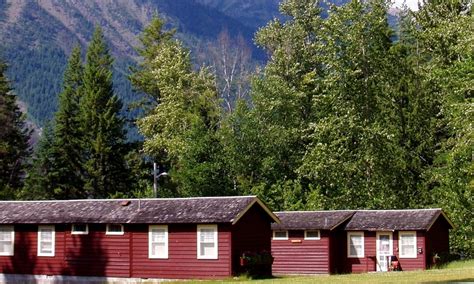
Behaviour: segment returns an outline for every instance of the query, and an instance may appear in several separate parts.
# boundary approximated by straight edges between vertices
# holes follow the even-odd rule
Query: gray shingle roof
[[[269,213],[270,217],[279,220],[254,196],[247,196],[243,197],[219,197],[197,198],[155,199],[133,199],[89,200],[45,201],[0,201],[0,224],[31,223],[39,224],[80,223],[142,223],[146,224],[185,223],[231,223],[239,219],[253,203],[259,203]]]
[[[305,230],[309,229],[328,230],[332,230],[348,220],[342,229],[347,230],[362,230],[371,231],[394,230],[428,230],[438,217],[442,215],[452,228],[454,226],[441,209],[409,209],[407,210],[346,210],[324,211],[297,211],[277,212],[275,213],[282,222],[279,224],[272,224],[272,230]]]
[[[280,220],[282,224],[272,224],[272,229],[277,230],[302,230],[311,229],[326,230],[330,230],[337,226],[349,218],[354,214],[354,211],[347,211],[340,210],[336,211],[314,211],[276,212],[275,214]]]
[[[441,215],[451,224],[448,218],[444,214],[441,209],[409,209],[407,210],[361,210],[356,212],[345,227],[345,230],[367,230],[371,231],[390,230],[428,230],[437,218]]]

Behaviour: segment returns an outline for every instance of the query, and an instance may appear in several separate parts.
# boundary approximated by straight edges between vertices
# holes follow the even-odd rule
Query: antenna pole
[[[155,161],[153,164],[153,197],[156,198],[157,196],[157,165]]]

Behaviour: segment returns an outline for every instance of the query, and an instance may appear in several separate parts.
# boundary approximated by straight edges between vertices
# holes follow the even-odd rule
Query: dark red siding
[[[344,243],[340,245],[345,247],[344,251],[344,255],[342,259],[345,259],[345,265],[346,263],[345,270],[347,272],[358,273],[372,271],[376,271],[376,232],[366,231],[364,234],[364,258],[356,258],[348,257],[347,250],[347,231],[344,239]]]
[[[276,274],[326,274],[330,273],[330,254],[329,256],[330,238],[329,231],[320,231],[320,240],[304,240],[304,230],[290,230],[289,233],[288,240],[272,240],[272,254],[275,258],[273,266],[273,272]]]
[[[129,268],[130,244],[131,233],[128,226],[124,226],[125,231],[123,235],[105,235],[106,224],[89,224],[89,234],[85,235],[71,235],[69,226],[68,231],[65,235],[65,246],[62,251],[65,251],[65,267],[63,275],[72,275],[76,276],[80,275],[95,276],[129,277],[130,273]]]
[[[71,235],[70,225],[55,225],[55,257],[37,256],[37,225],[15,225],[15,249],[14,256],[0,256],[0,263],[1,273],[14,274],[59,275],[125,277],[156,278],[221,278],[231,276],[231,225],[218,225],[218,259],[214,260],[197,259],[197,225],[169,225],[168,230],[169,255],[168,259],[148,259],[148,225],[125,225],[125,233],[121,235],[105,235],[105,225],[89,225],[89,235]]]
[[[271,237],[272,233],[271,228],[271,221],[269,217],[259,205],[256,204],[251,208],[247,212],[232,228],[232,267],[235,274],[241,272],[240,262],[239,260],[244,252],[249,252],[260,253],[264,251],[271,252]],[[271,271],[267,272],[271,274]]]
[[[218,225],[218,259],[212,260],[197,259],[197,224],[168,225],[168,259],[148,259],[148,225],[138,225],[133,227],[133,232],[132,273],[131,277],[152,278],[175,278],[179,279],[192,278],[221,278],[231,276],[230,261],[231,256],[230,241],[230,237],[231,233],[228,225]]]
[[[351,258],[347,257],[347,232],[345,232],[345,236],[337,238],[337,242],[342,249],[338,252],[336,258],[342,260],[345,265],[343,271],[350,273],[356,273],[376,271],[376,232],[370,231],[364,231],[364,239],[365,253],[364,258]],[[417,249],[420,249],[421,253],[417,254],[416,258],[399,258],[398,237],[398,233],[396,230],[393,234],[393,249],[394,255],[398,258],[402,270],[417,270],[426,268],[425,243],[425,233],[422,231],[417,231]],[[336,264],[336,268],[341,266]]]
[[[436,254],[442,258],[449,253],[449,232],[450,226],[448,222],[443,218],[438,218],[431,228],[426,234],[426,262],[428,266],[434,265],[433,256]],[[444,259],[439,259],[442,261]]]
[[[64,268],[64,233],[65,226],[56,226],[55,237],[56,241],[55,248],[55,257],[41,256],[37,256],[37,234],[38,226],[34,225],[15,225],[14,256],[0,256],[0,265],[2,273],[27,274],[57,275],[62,273]]]
[[[395,254],[399,260],[400,265],[402,270],[408,271],[411,270],[419,270],[426,269],[426,258],[425,253],[426,255],[425,240],[425,231],[417,231],[417,249],[421,251],[418,253],[416,258],[399,258],[399,239],[398,232],[394,232],[393,236],[394,240],[394,244],[393,245]]]

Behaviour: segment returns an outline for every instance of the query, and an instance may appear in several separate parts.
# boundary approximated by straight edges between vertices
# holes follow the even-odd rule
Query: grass
[[[253,280],[242,278],[236,278],[225,280],[202,281],[168,282],[171,283],[187,283],[206,284],[229,283],[236,283],[240,284],[249,283],[255,284],[259,283],[266,284],[274,283],[279,284],[287,284],[326,283],[330,284],[333,283],[337,284],[344,283],[439,283],[462,282],[474,282],[474,260],[452,262],[441,268],[432,269],[424,271],[392,272],[337,275],[305,276],[301,276],[275,277],[270,279],[258,280]]]

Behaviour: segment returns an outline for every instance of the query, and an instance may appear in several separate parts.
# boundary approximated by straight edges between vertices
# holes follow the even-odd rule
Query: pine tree
[[[61,191],[57,177],[59,168],[58,163],[59,159],[57,150],[54,146],[55,139],[53,125],[49,123],[44,127],[39,141],[35,148],[31,164],[28,170],[28,172],[23,189],[17,195],[18,199],[35,200],[43,200],[61,198],[68,198],[60,195]]]
[[[20,189],[22,186],[26,161],[30,153],[30,149],[28,143],[30,132],[25,125],[24,116],[17,105],[16,97],[12,92],[9,81],[6,77],[7,64],[0,60],[0,123],[1,127],[0,136],[0,198],[12,198],[15,190]]]
[[[131,67],[131,74],[129,78],[135,89],[147,96],[148,103],[144,104],[144,101],[141,105],[143,108],[147,106],[152,107],[156,106],[159,102],[160,98],[160,90],[159,86],[154,79],[153,70],[155,70],[156,66],[154,62],[156,55],[159,54],[161,48],[172,41],[174,34],[174,30],[166,31],[163,30],[164,23],[159,17],[154,16],[148,26],[147,26],[139,37],[141,45],[140,47],[136,48],[138,54],[142,57],[142,61],[138,63],[138,67]]]
[[[57,164],[58,166],[56,180],[57,178],[57,188],[61,190],[55,193],[58,198],[66,198],[70,199],[80,197],[83,185],[82,177],[83,171],[82,166],[83,158],[81,155],[81,139],[83,135],[80,130],[79,119],[79,105],[81,92],[83,71],[82,68],[81,51],[80,46],[76,46],[72,51],[69,61],[64,74],[63,85],[63,90],[59,96],[59,109],[55,115],[54,128],[54,141],[53,146],[58,158]]]
[[[82,73],[81,54],[80,47],[78,46],[73,49],[64,74],[63,85],[63,89],[59,96],[59,108],[52,123],[48,124],[35,151],[33,165],[29,172],[25,189],[22,193],[22,198],[30,198],[71,199],[81,197],[82,186],[83,184],[81,174],[81,160],[82,162],[80,143],[82,136],[80,131],[78,122],[80,90],[82,82]]]
[[[112,66],[113,60],[104,39],[101,29],[97,26],[87,52],[84,70],[79,111],[79,123],[82,136],[81,148],[83,160],[84,180],[84,195],[90,197],[105,197],[118,191],[126,191],[127,172],[124,161],[124,146],[125,140],[124,121],[119,114],[122,106],[121,102],[114,94],[112,79]]]

